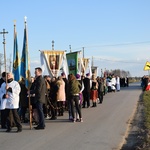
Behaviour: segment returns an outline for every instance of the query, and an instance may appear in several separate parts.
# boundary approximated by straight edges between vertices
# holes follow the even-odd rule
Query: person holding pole
[[[17,110],[19,107],[19,94],[21,90],[19,83],[16,81],[14,81],[14,78],[12,73],[7,73],[7,82],[4,82],[1,86],[1,99],[2,99],[6,102],[5,105],[6,116],[7,122],[6,120],[7,128],[6,132],[10,132],[11,130],[11,121],[10,114],[11,112],[13,117],[17,128],[17,132],[21,132],[22,131],[22,127],[19,115],[18,114]]]
[[[42,69],[40,67],[36,67],[38,68],[35,68],[35,85],[33,90],[29,92],[31,93],[29,94],[35,94],[34,101],[36,106],[37,112],[38,110],[39,121],[38,126],[33,128],[37,129],[35,130],[45,129],[45,122],[43,109],[43,105],[45,102],[45,98],[46,86],[44,78],[42,76]]]

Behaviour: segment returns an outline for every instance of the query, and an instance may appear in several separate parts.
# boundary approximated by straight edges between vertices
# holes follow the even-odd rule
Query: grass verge
[[[143,119],[144,117],[143,122],[143,129],[142,129],[143,131],[141,135],[142,139],[143,139],[142,142],[141,147],[140,145],[140,150],[150,150],[150,91],[145,91],[144,90],[142,99],[143,101],[143,107],[144,105],[143,112]]]

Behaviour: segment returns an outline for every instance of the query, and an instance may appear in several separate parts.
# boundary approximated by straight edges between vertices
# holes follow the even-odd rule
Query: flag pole
[[[30,89],[28,84],[27,90],[28,90],[28,93],[29,93],[28,101],[29,101],[29,104],[28,104],[29,105],[29,121],[30,121],[30,129],[32,129],[32,106],[31,106],[31,95],[30,95]],[[28,57],[28,38],[27,38],[27,31],[25,33],[26,34],[26,43],[25,44],[27,45],[25,47],[27,48],[25,49],[26,57]],[[25,23],[25,30],[27,30],[27,17],[26,16],[24,17],[24,23]],[[28,80],[28,82],[29,82],[30,79],[30,75],[28,73],[27,80]],[[27,60],[28,58],[26,58]],[[29,64],[27,64],[28,66]],[[27,67],[27,66],[26,66]],[[29,72],[28,72],[29,73]],[[28,83],[29,84],[29,83]]]
[[[28,91],[29,95],[28,97],[29,105],[28,103],[29,107],[28,105],[29,109],[29,117],[30,125],[30,129],[32,129],[32,109],[31,100],[30,89],[28,87]]]
[[[5,44],[6,46],[5,38],[5,34],[7,34],[9,33],[5,31],[5,30],[4,28],[2,33],[1,31],[0,34],[3,34],[3,39],[4,53],[4,58],[5,70],[5,74],[7,72],[6,65],[6,49]],[[6,84],[6,89],[7,87],[7,73],[6,76],[6,82],[5,80]],[[6,91],[7,93],[7,90]]]

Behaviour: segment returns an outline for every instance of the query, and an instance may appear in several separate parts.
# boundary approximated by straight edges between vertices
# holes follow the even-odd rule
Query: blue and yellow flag
[[[24,32],[23,47],[22,51],[21,64],[21,77],[24,78],[25,82],[25,85],[28,90],[30,89],[31,83],[31,78],[30,67],[29,60],[28,47],[28,43],[27,32],[27,28],[26,19],[25,22],[25,27]]]
[[[20,58],[18,50],[17,35],[16,29],[16,25],[14,23],[14,42],[13,57],[13,68],[14,80],[16,81],[20,81]]]

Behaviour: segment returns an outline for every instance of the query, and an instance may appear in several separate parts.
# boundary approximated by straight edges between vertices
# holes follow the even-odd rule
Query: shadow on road
[[[126,87],[121,87],[121,90],[141,90],[142,92],[142,88],[140,82],[135,82],[137,83],[132,83],[128,85],[130,86]]]

